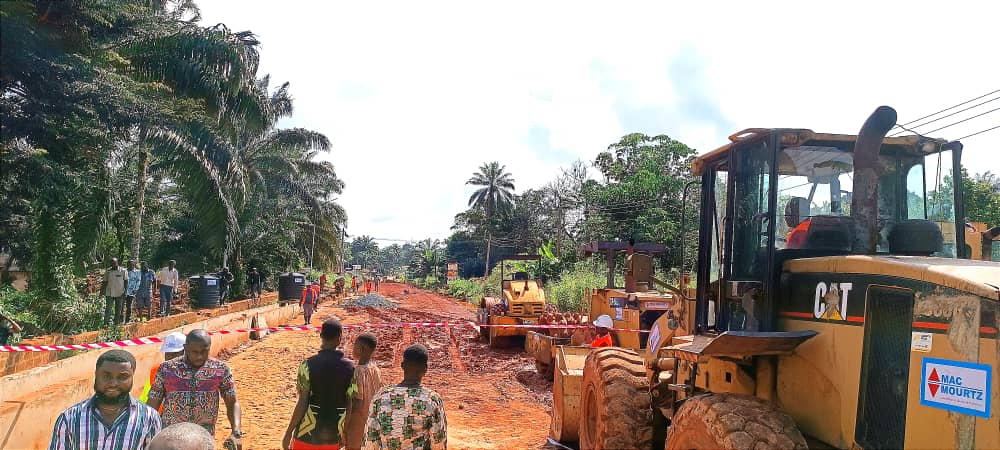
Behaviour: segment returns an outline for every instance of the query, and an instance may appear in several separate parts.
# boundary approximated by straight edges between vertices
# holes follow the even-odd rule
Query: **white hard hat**
[[[182,332],[175,332],[168,335],[163,341],[161,348],[161,353],[174,353],[183,351],[186,337]]]
[[[606,315],[601,315],[592,323],[598,327],[609,328],[613,328],[613,322],[610,316]]]

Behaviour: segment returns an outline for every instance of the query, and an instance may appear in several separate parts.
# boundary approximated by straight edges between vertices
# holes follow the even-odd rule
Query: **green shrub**
[[[87,331],[101,329],[104,310],[104,297],[95,294],[82,298],[77,301],[46,301],[40,298],[38,292],[28,291],[19,291],[9,286],[0,288],[0,304],[5,312],[25,329],[21,337],[25,337],[56,332],[66,334],[74,334]]]
[[[29,291],[20,291],[10,286],[5,286],[0,289],[0,309],[7,315],[21,325],[24,329],[20,336],[22,338],[36,334],[41,330],[42,321],[35,312],[34,307],[37,301],[34,294]]]
[[[483,282],[483,286],[484,296],[493,297],[501,297],[501,271],[499,266],[495,266],[491,271],[489,275]]]
[[[545,288],[547,302],[554,304],[560,311],[573,312],[581,311],[588,306],[584,301],[583,297],[586,289],[593,289],[603,287],[606,283],[605,275],[594,272],[592,265],[585,262],[577,262],[570,271],[562,274],[558,280],[548,284]]]
[[[479,281],[458,278],[450,282],[447,287],[448,295],[458,298],[477,303],[483,296],[483,287]]]

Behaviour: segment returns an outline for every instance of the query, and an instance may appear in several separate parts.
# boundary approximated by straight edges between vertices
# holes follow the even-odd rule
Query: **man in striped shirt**
[[[56,421],[49,450],[100,450],[145,449],[161,427],[160,417],[155,410],[147,406],[130,395],[137,360],[125,350],[110,350],[97,359],[94,385],[95,395],[71,407],[62,413]]]

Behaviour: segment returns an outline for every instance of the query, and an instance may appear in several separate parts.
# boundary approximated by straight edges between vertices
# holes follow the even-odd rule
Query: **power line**
[[[996,97],[991,99],[963,109],[944,116],[939,117],[927,122],[922,123],[917,125],[914,125],[913,128],[918,128],[958,114],[975,108],[985,104],[993,101],[1000,100],[1000,97]],[[902,125],[896,125],[899,127],[904,129],[902,130],[913,132],[913,131],[906,128]],[[890,136],[897,136],[903,133],[903,131],[898,131]]]
[[[990,128],[986,129],[957,139],[955,139],[960,141],[960,140],[964,139],[993,130],[1000,129],[1000,125]]]
[[[901,124],[895,125],[902,128],[925,119],[950,110],[955,108],[969,103],[994,94],[1000,92],[1000,90],[996,90],[955,105],[933,113],[911,121]]]
[[[966,118],[948,125],[939,128],[928,132],[926,134],[930,134],[950,127],[967,121],[987,114],[1000,110],[1000,108],[996,108],[989,111]]]

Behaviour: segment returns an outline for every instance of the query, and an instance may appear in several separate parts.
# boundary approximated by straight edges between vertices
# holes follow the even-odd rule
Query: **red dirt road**
[[[349,351],[356,335],[366,331],[375,333],[380,341],[375,356],[387,384],[401,381],[400,361],[402,350],[413,343],[423,343],[430,351],[430,368],[423,384],[439,392],[445,400],[448,423],[449,449],[543,448],[548,434],[552,385],[535,374],[533,362],[518,349],[506,351],[492,351],[476,339],[471,329],[420,328],[372,328],[345,330],[344,346]],[[238,395],[243,412],[244,449],[278,449],[296,399],[295,376],[298,363],[318,350],[319,338],[315,332],[279,332],[233,353],[228,359],[236,380]],[[383,283],[380,290],[384,296],[399,303],[399,309],[322,307],[313,318],[313,326],[330,317],[339,317],[343,323],[443,321],[474,320],[474,309],[440,295],[395,283]],[[217,427],[217,440],[220,446],[230,431],[223,407]]]

